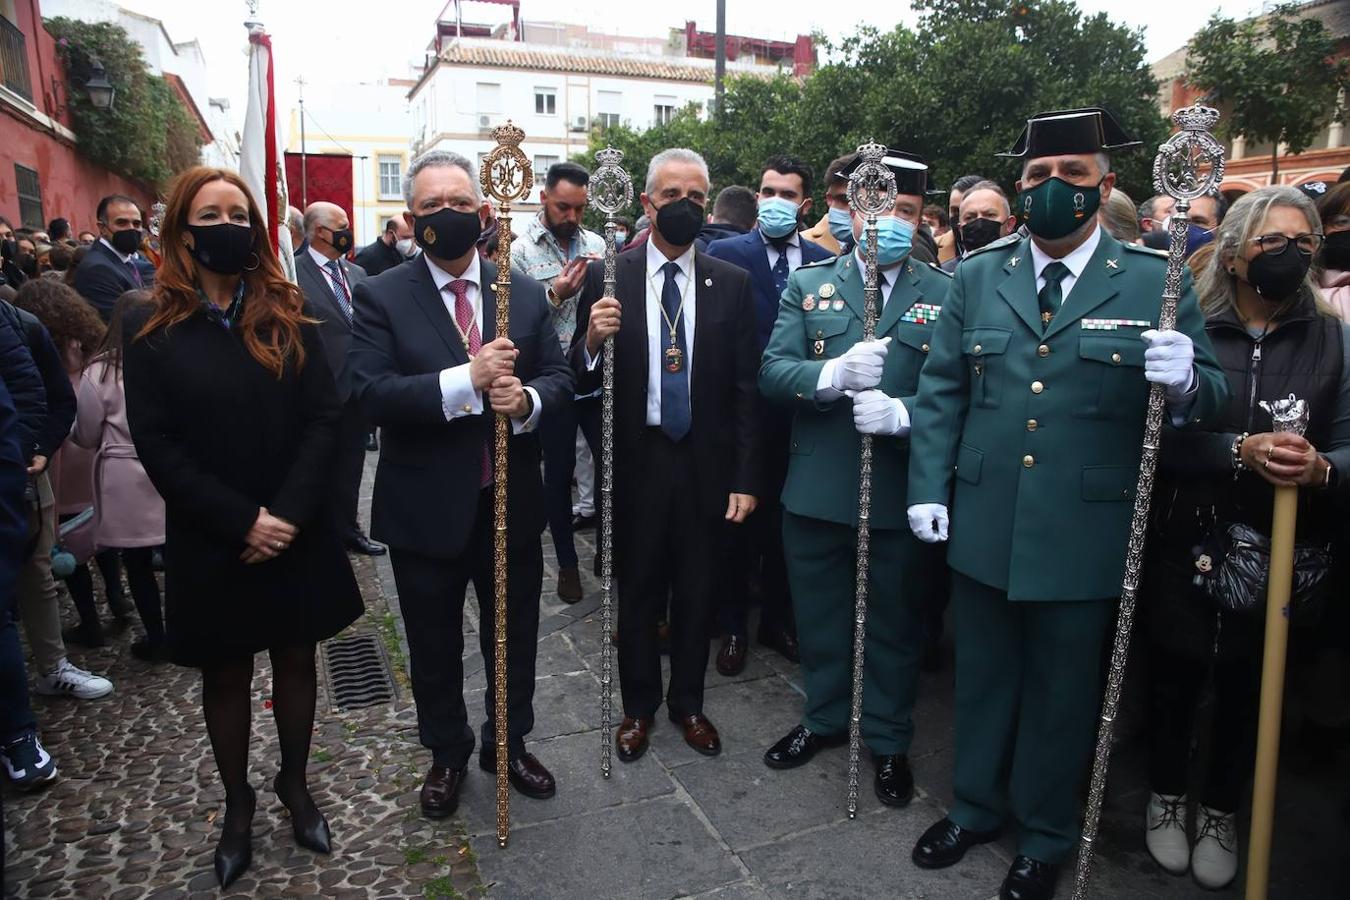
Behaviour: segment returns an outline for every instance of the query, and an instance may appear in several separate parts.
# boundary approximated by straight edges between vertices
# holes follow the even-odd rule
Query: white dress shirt
[[[448,421],[467,415],[478,415],[484,412],[483,393],[474,388],[470,374],[470,362],[442,370],[439,377],[443,412]],[[455,296],[447,287],[452,281],[461,280],[468,282],[466,297],[472,307],[479,334],[483,335],[483,313],[481,301],[481,268],[479,256],[475,253],[465,271],[457,278],[431,261],[427,253],[422,255],[453,325],[458,329],[455,313]],[[537,390],[527,385],[523,389],[531,395],[532,407],[526,419],[512,418],[513,432],[517,434],[533,430],[538,423],[541,412],[541,403]]]
[[[661,382],[665,351],[669,344],[669,331],[662,314],[661,297],[665,282],[665,274],[662,268],[667,262],[674,262],[679,268],[674,281],[683,298],[682,314],[685,354],[684,377],[691,378],[694,351],[697,287],[694,283],[694,245],[690,246],[683,254],[674,260],[669,261],[650,239],[646,244],[646,266],[645,313],[647,328],[648,362],[646,404],[646,425],[661,426]],[[592,357],[587,347],[585,355],[588,370],[593,370],[598,363],[600,355]]]
[[[1069,272],[1060,282],[1062,303],[1067,303],[1072,289],[1099,245],[1101,236],[1101,227],[1098,223],[1092,230],[1089,236],[1081,245],[1065,256],[1058,260],[1068,268]],[[1046,283],[1043,272],[1048,265],[1056,260],[1045,253],[1033,239],[1030,243],[1038,296]]]
[[[795,271],[802,263],[801,247],[798,233],[794,231],[786,239],[785,249],[789,274]],[[780,255],[780,251],[763,232],[758,232],[765,245],[767,260],[770,271],[777,265]]]
[[[832,378],[838,358],[827,361],[822,368],[817,384],[816,395],[817,402],[826,403],[837,400],[846,395],[832,387]],[[898,275],[905,261],[884,268],[878,266],[878,285],[881,308],[878,313],[883,309],[898,279]],[[855,248],[853,256],[858,269],[860,280],[864,280],[865,261],[859,250]],[[908,412],[904,411],[901,416],[904,426],[909,424]]]
[[[121,253],[105,238],[100,238],[98,241],[106,247],[125,264],[133,261],[136,255],[135,253],[125,255]]]

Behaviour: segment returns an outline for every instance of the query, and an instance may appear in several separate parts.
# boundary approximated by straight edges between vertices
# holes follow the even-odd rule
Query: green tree
[[[110,170],[157,187],[163,187],[174,174],[199,161],[202,142],[197,123],[183,105],[174,89],[162,78],[149,73],[139,47],[120,26],[109,23],[89,23],[61,17],[44,20],[47,29],[57,41],[57,49],[67,73],[67,102],[80,153]],[[117,89],[112,109],[96,110],[81,87],[90,74],[91,63],[96,57],[104,66],[107,78]]]
[[[1291,154],[1303,152],[1332,119],[1344,120],[1345,110],[1337,104],[1338,91],[1350,88],[1350,59],[1334,59],[1336,40],[1317,17],[1299,16],[1299,4],[1287,2],[1261,17],[1239,22],[1216,15],[1188,44],[1186,79],[1208,95],[1209,102],[1220,104],[1227,113],[1220,127],[1228,137],[1241,135],[1252,141],[1272,143],[1272,179],[1279,175],[1279,144],[1286,144]]]

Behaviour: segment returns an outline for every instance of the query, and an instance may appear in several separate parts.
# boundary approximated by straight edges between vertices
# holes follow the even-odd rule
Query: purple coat
[[[77,393],[77,417],[71,437],[77,445],[96,450],[94,466],[95,506],[95,543],[100,548],[128,548],[156,546],[165,543],[165,505],[146,474],[133,445],[127,421],[122,378],[106,377],[108,366],[101,358],[93,361],[83,374]]]

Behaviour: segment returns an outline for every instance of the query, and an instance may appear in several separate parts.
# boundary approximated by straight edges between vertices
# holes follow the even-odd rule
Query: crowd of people
[[[1264,596],[1229,570],[1235,546],[1268,540],[1274,486],[1299,485],[1299,582],[1293,613],[1299,661],[1319,676],[1296,679],[1303,730],[1314,738],[1340,733],[1347,658],[1341,528],[1350,462],[1350,180],[1201,197],[1189,206],[1188,268],[1174,329],[1157,329],[1174,203],[1163,195],[1136,204],[1116,182],[1110,157],[1138,146],[1103,109],[1033,116],[1009,157],[1020,166],[1014,188],[976,173],[953,181],[943,210],[926,160],[897,146],[883,151],[896,200],[876,221],[875,249],[846,193],[861,156],[849,152],[824,167],[824,215],[813,216],[814,167],[786,154],[765,160],[758,185],[712,188],[705,160],[691,148],[660,151],[637,180],[642,216],[617,220],[614,296],[604,296],[604,237],[585,226],[590,172],[566,161],[546,171],[538,214],[516,221],[509,274],[496,268],[501,232],[470,159],[438,149],[415,158],[403,179],[407,212],[358,250],[346,211],[326,201],[288,210],[297,282],[288,282],[259,207],[235,172],[199,167],[179,175],[153,236],[135,199],[110,195],[97,206],[98,233],[18,229],[0,218],[0,488],[0,751],[9,785],[32,790],[58,777],[29,699],[28,664],[38,693],[97,700],[114,685],[72,664],[65,645],[98,646],[106,639],[89,562],[98,569],[112,619],[140,618],[136,658],[200,668],[203,712],[226,800],[214,870],[225,887],[249,867],[256,800],[248,760],[254,654],[269,651],[282,760],[274,782],[300,846],[330,853],[330,827],[308,792],[305,767],[315,715],[315,646],[358,618],[363,603],[346,553],[389,554],[408,637],[419,737],[432,758],[418,797],[426,817],[453,815],[474,749],[491,774],[496,716],[507,716],[510,785],[540,801],[560,787],[530,749],[545,527],[556,550],[560,601],[583,599],[575,531],[594,527],[603,365],[612,364],[617,651],[622,716],[613,740],[621,763],[642,758],[661,707],[690,748],[716,756],[723,740],[703,706],[710,656],[720,676],[740,674],[750,652],[750,606],[759,604],[756,644],[800,664],[805,698],[799,717],[762,755],[766,767],[793,770],[849,736],[861,435],[872,436],[870,535],[861,731],[881,803],[904,808],[915,794],[909,757],[920,671],[944,668],[943,620],[955,635],[955,804],[912,848],[915,866],[942,869],[1009,829],[1018,847],[999,896],[1048,899],[1074,849],[1122,575],[1150,383],[1163,385],[1167,411],[1140,602],[1151,795],[1139,825],[1160,867],[1214,889],[1233,881],[1239,862],[1236,816],[1252,766]],[[493,413],[510,418],[505,710],[488,687],[478,735],[464,699],[463,601],[474,584],[486,671],[494,672]],[[1306,435],[1277,432],[1261,403],[1295,394],[1310,401]],[[356,511],[366,450],[380,448],[368,535]],[[866,259],[874,254],[878,292],[874,334],[864,332]],[[1205,685],[1212,684],[1211,739],[1193,741]],[[496,334],[496,304],[510,282],[510,334]],[[71,597],[79,624],[62,633],[59,580]],[[1192,780],[1194,746],[1204,748],[1201,783]]]

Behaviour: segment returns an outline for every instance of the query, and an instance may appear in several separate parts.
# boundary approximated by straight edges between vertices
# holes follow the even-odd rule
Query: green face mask
[[[1097,213],[1101,201],[1100,182],[1090,186],[1073,185],[1057,177],[1050,177],[1033,188],[1021,191],[1018,198],[1019,220],[1035,235],[1051,241],[1069,235]]]

